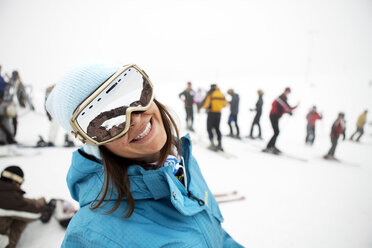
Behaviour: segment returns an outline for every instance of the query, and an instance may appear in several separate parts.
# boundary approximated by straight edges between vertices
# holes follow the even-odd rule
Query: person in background
[[[197,112],[200,113],[200,109],[203,103],[204,96],[203,92],[201,88],[197,88],[199,89],[195,92],[194,101],[196,104],[197,108]]]
[[[229,136],[232,137],[234,137],[240,139],[240,135],[238,123],[239,102],[239,95],[236,93],[235,93],[233,89],[229,89],[228,92],[228,93],[231,97],[231,99],[229,103],[230,105],[230,113],[228,121],[229,129],[230,127],[230,132]],[[232,122],[234,122],[236,130],[236,135],[234,135],[232,124]]]
[[[355,135],[359,134],[360,135],[356,138],[356,142],[359,142],[360,140],[360,139],[364,133],[364,126],[366,122],[366,119],[368,111],[369,110],[365,110],[358,118],[356,124],[356,130],[349,139],[353,141]]]
[[[2,247],[15,248],[22,233],[29,222],[40,219],[44,223],[48,222],[53,212],[53,203],[52,201],[47,204],[44,197],[37,199],[31,199],[23,197],[25,193],[21,188],[21,186],[24,181],[24,174],[22,170],[19,166],[12,165],[7,167],[1,172],[0,183],[0,243],[4,244]]]
[[[2,76],[1,72],[2,68],[0,64],[0,100],[1,102],[3,98],[6,85],[6,82]]]
[[[305,141],[305,143],[311,146],[312,145],[313,145],[315,138],[315,129],[316,121],[322,119],[322,115],[317,112],[317,110],[316,106],[313,106],[309,113],[308,113],[306,117],[307,123],[307,133]]]
[[[48,135],[48,141],[45,141],[41,135],[40,134],[39,139],[36,144],[37,147],[51,147],[55,146],[58,132],[60,127],[57,121],[53,119],[46,109],[45,110],[46,114],[50,123]],[[69,138],[70,134],[66,133],[64,137],[64,147],[72,147],[74,146],[74,142]],[[54,84],[46,88],[45,92],[45,96],[44,101],[45,99],[44,107],[46,108],[45,104],[48,97],[55,85]]]
[[[24,88],[19,75],[18,71],[13,71],[10,78],[7,74],[6,76],[8,79],[5,88],[2,100],[0,104],[0,145],[10,145],[18,143],[15,138],[17,131],[18,124],[17,111],[16,98],[19,96],[24,96],[24,94],[18,94],[18,89],[22,89]],[[25,106],[26,102],[24,98],[18,98],[18,102],[20,103],[20,106]]]
[[[229,236],[221,226],[222,218],[218,205],[202,175],[196,159],[192,155],[191,141],[189,135],[180,138],[176,123],[164,105],[154,98],[153,84],[141,68],[135,65],[118,66],[96,63],[91,63],[78,66],[65,74],[56,85],[47,99],[46,107],[51,116],[67,131],[72,132],[85,144],[73,153],[71,165],[67,177],[67,182],[72,198],[79,202],[81,207],[73,217],[68,225],[62,247],[187,247],[242,247]]]
[[[194,117],[193,116],[193,109],[195,92],[194,91],[192,88],[192,86],[191,82],[188,82],[187,84],[187,88],[182,92],[179,94],[179,98],[183,97],[183,100],[185,104],[186,118],[186,125],[188,130],[193,131],[194,131],[193,126]]]
[[[257,137],[258,139],[262,139],[262,134],[260,124],[260,119],[262,114],[263,100],[262,98],[264,93],[262,90],[258,90],[257,92],[259,97],[256,103],[256,108],[254,109],[250,109],[250,111],[256,111],[256,114],[254,118],[253,122],[251,126],[250,134],[248,137],[252,139],[255,139],[254,135],[253,137],[254,126],[257,125],[259,133]]]
[[[262,150],[265,152],[270,152],[276,154],[280,154],[281,152],[276,146],[276,141],[279,134],[279,120],[282,116],[283,114],[287,113],[290,115],[292,115],[294,109],[296,109],[298,105],[292,107],[287,103],[288,96],[291,92],[291,90],[288,86],[283,93],[278,98],[274,100],[272,104],[272,108],[270,114],[270,119],[273,129],[274,133],[272,137],[267,145],[266,149]]]
[[[346,136],[345,133],[346,129],[345,124],[345,118],[344,120],[345,114],[342,112],[341,111],[338,115],[337,119],[335,121],[332,126],[330,136],[332,145],[328,152],[324,157],[326,159],[331,159],[335,160],[335,152],[338,142],[339,136],[342,135],[343,135],[343,139],[344,141]]]
[[[203,109],[206,109],[207,113],[207,129],[210,142],[209,148],[216,151],[223,151],[222,144],[222,136],[220,130],[220,124],[222,107],[223,108],[228,105],[228,103],[216,84],[212,84],[210,88],[202,106]],[[213,131],[215,131],[217,136],[217,146],[215,145],[214,140],[214,136]]]

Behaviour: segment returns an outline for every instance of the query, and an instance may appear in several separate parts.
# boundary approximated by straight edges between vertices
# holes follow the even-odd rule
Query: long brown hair
[[[112,209],[105,213],[110,214],[116,210],[121,203],[123,197],[125,197],[127,202],[125,218],[130,217],[134,211],[135,203],[132,195],[130,191],[130,183],[127,171],[129,165],[138,164],[146,168],[154,167],[147,164],[148,163],[135,161],[115,155],[104,146],[99,146],[103,163],[105,176],[105,180],[100,192],[97,196],[94,202],[99,201],[90,207],[90,209],[96,209],[104,206],[105,205],[104,201],[108,193],[110,201],[115,187],[118,197]],[[160,155],[157,164],[159,168],[164,162],[168,155],[172,153],[173,146],[176,146],[178,151],[180,152],[180,145],[179,132],[176,123],[164,105],[154,99],[154,102],[159,109],[163,123],[167,136],[166,142],[160,151]],[[100,195],[100,199],[98,199]]]

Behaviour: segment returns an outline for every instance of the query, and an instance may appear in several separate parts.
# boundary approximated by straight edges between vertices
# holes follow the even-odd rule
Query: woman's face
[[[112,142],[105,144],[105,147],[118,156],[140,161],[151,162],[155,162],[159,157],[160,151],[165,144],[167,137],[159,109],[156,104],[152,102],[149,109],[146,112],[139,114],[132,113],[131,118],[131,125],[127,133],[122,137]]]

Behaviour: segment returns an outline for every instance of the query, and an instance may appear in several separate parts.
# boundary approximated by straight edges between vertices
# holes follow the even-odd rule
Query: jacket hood
[[[104,185],[104,168],[102,162],[91,160],[82,155],[82,151],[76,150],[73,154],[70,168],[67,175],[67,182],[70,193],[73,199],[79,202],[81,207],[100,199],[102,186]],[[173,179],[172,167],[164,167],[154,170],[146,170],[138,165],[133,165],[127,168],[130,182],[130,189],[134,200],[155,198],[155,200],[170,195],[169,185]],[[183,156],[187,155],[186,149],[187,150],[191,149],[191,143],[189,135],[181,138],[181,149]],[[112,189],[112,194],[108,192],[105,200],[115,201],[119,198],[116,189]]]

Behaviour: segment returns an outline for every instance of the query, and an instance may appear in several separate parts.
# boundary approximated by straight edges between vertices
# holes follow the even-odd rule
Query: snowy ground
[[[347,248],[351,247],[366,248],[372,246],[372,150],[371,128],[367,128],[362,143],[356,143],[349,141],[341,142],[335,154],[341,159],[342,163],[325,161],[322,157],[330,147],[328,135],[318,136],[314,147],[304,146],[304,131],[293,130],[283,126],[277,145],[286,153],[300,159],[276,156],[260,152],[272,133],[271,129],[264,129],[265,142],[247,139],[237,140],[225,136],[222,142],[230,158],[222,156],[206,149],[207,137],[205,130],[206,113],[197,114],[195,123],[196,133],[192,133],[194,154],[211,189],[215,194],[236,190],[241,195],[245,195],[246,200],[237,202],[224,203],[220,206],[225,219],[224,228],[238,241],[247,247],[302,247]],[[23,186],[29,197],[63,198],[72,201],[67,188],[65,180],[73,148],[59,148],[38,149],[40,154],[33,156],[1,158],[0,169],[12,164],[20,165],[25,172],[25,182]],[[59,247],[63,239],[64,231],[53,218],[50,223],[44,225],[40,222],[35,222],[29,225],[22,236],[18,247]],[[20,117],[18,140],[23,143],[34,144],[38,134],[46,136],[49,124],[41,109],[36,113],[28,113]],[[181,124],[184,117],[182,103],[171,105],[178,114]],[[227,125],[225,121],[228,110],[223,112],[222,131],[227,134]],[[241,123],[242,135],[246,136],[250,123]],[[297,119],[284,117],[282,123],[288,125]],[[263,126],[267,126],[268,120],[267,114],[262,117]],[[58,143],[62,144],[64,133],[60,130]],[[22,148],[22,152],[31,153],[32,149]],[[182,128],[182,134],[186,133]]]

